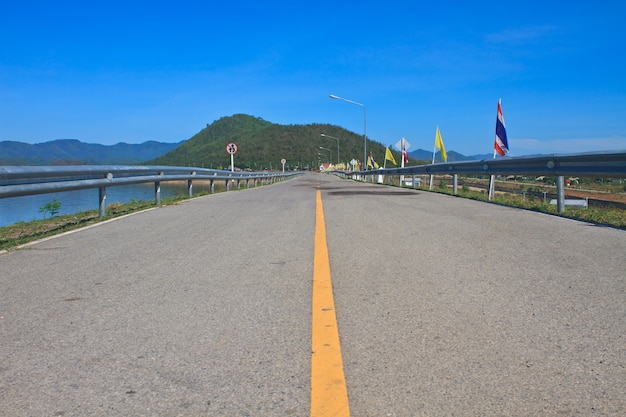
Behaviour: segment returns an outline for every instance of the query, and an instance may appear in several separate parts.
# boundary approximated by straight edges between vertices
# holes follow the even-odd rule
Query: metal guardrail
[[[612,151],[608,152],[582,153],[578,154],[561,154],[483,160],[477,161],[463,161],[423,165],[400,168],[392,168],[352,172],[334,171],[334,173],[345,178],[362,179],[367,176],[378,175],[452,175],[454,179],[454,193],[456,194],[457,177],[459,174],[466,175],[515,175],[556,176],[558,212],[563,212],[565,207],[564,194],[564,176],[610,177],[626,177],[626,151]]]
[[[100,212],[101,217],[106,216],[106,187],[145,183],[155,183],[155,203],[160,206],[160,183],[166,181],[187,181],[189,198],[193,192],[193,180],[209,180],[211,192],[214,192],[214,182],[218,180],[224,180],[228,191],[232,182],[236,182],[238,189],[243,180],[248,188],[250,181],[256,186],[259,181],[266,184],[289,178],[300,173],[294,172],[285,173],[273,172],[261,172],[231,171],[197,168],[158,166],[113,166],[0,166],[0,198],[4,198],[67,191],[95,188],[99,188]]]
[[[373,170],[351,173],[349,174],[370,175],[406,175],[417,174],[428,175],[432,174],[503,175],[527,175],[566,176],[619,177],[626,176],[626,151],[618,151],[614,152],[604,152],[558,155],[559,154],[538,156],[492,159],[476,161],[462,161],[424,165],[401,168],[389,168],[381,170]]]

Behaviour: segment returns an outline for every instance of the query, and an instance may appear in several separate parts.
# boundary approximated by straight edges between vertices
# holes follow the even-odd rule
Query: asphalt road
[[[308,416],[310,412],[311,362],[311,308],[316,189],[322,190],[331,276],[351,416],[626,416],[626,232],[548,215],[436,194],[354,182],[314,173],[269,186],[218,194],[132,215],[0,255],[0,416]]]

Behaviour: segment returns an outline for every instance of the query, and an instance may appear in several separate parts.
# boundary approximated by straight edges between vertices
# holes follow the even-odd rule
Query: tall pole
[[[319,148],[323,150],[329,151],[329,164],[332,164],[332,150],[327,148],[323,147],[320,146]]]
[[[352,104],[357,105],[362,107],[364,111],[364,135],[363,133],[364,141],[364,155],[363,162],[361,163],[365,164],[365,170],[367,170],[367,166],[366,161],[367,161],[367,157],[366,132],[366,107],[364,104],[360,103],[344,98],[331,94],[328,96],[332,99],[336,99],[344,101]]]
[[[558,213],[563,213],[565,210],[565,201],[564,188],[565,190],[564,181],[564,176],[558,176],[556,177],[557,199],[557,209]]]
[[[366,163],[365,161],[367,160],[366,155],[366,115],[366,108],[363,104],[364,116],[364,163]],[[367,166],[366,164],[366,168],[367,170]]]
[[[494,174],[490,175],[490,176],[488,192],[488,200],[491,201],[494,199],[495,195],[495,175]],[[496,156],[496,152],[494,149],[494,155],[493,157],[495,160]]]
[[[341,163],[340,162],[340,156],[339,151],[340,153],[339,146],[339,138],[338,138],[328,135],[322,133],[321,136],[337,140],[337,164]]]

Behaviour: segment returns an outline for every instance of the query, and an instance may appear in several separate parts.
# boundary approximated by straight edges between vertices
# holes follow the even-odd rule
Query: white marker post
[[[403,137],[395,144],[396,149],[398,149],[401,153],[401,168],[404,168],[405,160],[404,154],[406,153],[408,156],[408,150],[411,146],[409,142]],[[404,177],[402,174],[400,177],[400,186],[402,187],[404,184]]]

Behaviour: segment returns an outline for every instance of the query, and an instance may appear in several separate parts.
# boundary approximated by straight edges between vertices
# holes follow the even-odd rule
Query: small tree
[[[56,198],[52,198],[54,199],[39,208],[39,212],[44,214],[44,220],[45,218],[47,213],[50,214],[50,217],[53,217],[59,214],[61,203]]]

